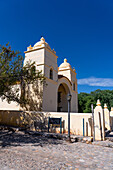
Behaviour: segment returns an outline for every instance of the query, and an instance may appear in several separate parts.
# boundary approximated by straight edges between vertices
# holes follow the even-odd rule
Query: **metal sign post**
[[[85,132],[84,121],[84,117],[83,119],[83,136],[85,136]]]
[[[67,95],[68,107],[68,138],[70,141],[70,110],[71,98],[72,97],[70,93]]]
[[[68,138],[70,138],[70,101],[68,101]]]
[[[95,131],[94,118],[94,113],[93,104],[91,104],[92,116],[92,121],[93,127],[92,125],[93,129],[93,141],[95,141]]]

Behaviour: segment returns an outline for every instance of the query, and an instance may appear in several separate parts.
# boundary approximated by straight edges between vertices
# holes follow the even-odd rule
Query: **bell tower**
[[[42,72],[45,76],[46,78],[51,79],[54,81],[57,81],[58,77],[57,73],[58,73],[57,59],[58,57],[57,58],[56,53],[53,48],[53,50],[52,50],[47,42],[44,41],[46,40],[42,37],[39,42],[37,42],[32,48],[31,44],[28,48],[27,46],[27,51],[25,51],[25,56],[24,65],[27,61],[31,60],[29,61],[34,62],[36,63],[36,67],[38,71],[42,70]]]
[[[43,90],[43,111],[57,111],[57,104],[56,106],[57,100],[57,96],[56,91],[58,79],[58,71],[57,58],[56,53],[53,48],[53,50],[52,50],[47,42],[44,41],[46,40],[42,37],[32,48],[31,44],[28,48],[27,46],[27,51],[25,51],[25,56],[24,65],[25,65],[27,61],[35,62],[37,70],[42,71],[42,75],[43,73],[46,79],[46,84],[47,84],[46,88],[44,85]]]
[[[58,71],[58,75],[62,75],[66,77],[71,81],[72,85],[73,92],[74,91],[78,92],[77,91],[77,82],[75,69],[72,69],[71,65],[68,63],[66,58],[65,58],[63,63],[59,66]]]

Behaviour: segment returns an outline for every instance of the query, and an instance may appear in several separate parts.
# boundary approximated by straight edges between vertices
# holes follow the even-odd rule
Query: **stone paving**
[[[1,133],[0,136],[0,170],[12,170],[10,169],[17,170],[43,170],[47,169],[47,170],[51,169],[56,170],[70,169],[74,170],[81,169],[79,170],[86,169],[113,169],[113,148],[106,144],[104,143],[109,143],[109,141],[103,142],[95,142],[92,144],[88,144],[80,142],[73,143],[69,143],[64,140],[59,140],[42,136],[25,134],[24,132],[16,132],[14,133]],[[112,142],[110,142],[111,144],[112,146]]]

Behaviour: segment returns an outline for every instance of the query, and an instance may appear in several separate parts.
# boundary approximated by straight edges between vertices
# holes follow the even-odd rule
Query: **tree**
[[[2,99],[3,100],[5,99],[9,102],[14,101],[21,105],[22,106],[26,106],[24,105],[29,104],[29,99],[27,98],[28,96],[26,92],[27,92],[26,90],[28,86],[33,84],[34,86],[34,82],[36,82],[40,81],[41,84],[43,84],[45,79],[41,72],[37,71],[35,65],[35,63],[31,63],[30,60],[24,67],[23,64],[23,58],[21,54],[20,56],[20,52],[16,51],[16,52],[11,49],[11,45],[10,47],[9,44],[6,44],[6,46],[1,46],[0,44],[0,96]],[[37,88],[38,90],[38,85]],[[42,97],[41,95],[40,97]],[[39,86],[39,83],[38,84]],[[35,90],[36,92],[36,89]]]
[[[87,93],[81,93],[79,94],[78,95],[78,111],[79,113],[83,113],[83,110],[84,112],[86,105],[85,107],[87,100],[86,99],[88,95],[89,97],[89,94]]]
[[[91,104],[95,105],[94,106],[94,108],[95,108],[97,100],[98,99],[100,99],[102,107],[104,107],[105,102],[106,103],[108,107],[109,111],[112,106],[113,108],[113,90],[102,90],[98,89],[90,93],[82,93],[78,94],[78,102],[79,112],[84,113],[82,112],[87,113],[91,112]]]

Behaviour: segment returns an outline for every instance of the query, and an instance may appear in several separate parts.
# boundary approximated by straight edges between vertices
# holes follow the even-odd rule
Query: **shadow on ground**
[[[112,132],[106,136],[108,137],[111,138],[109,137],[113,138],[113,132]]]
[[[49,144],[58,145],[56,144],[61,144],[63,141],[53,137],[54,136],[48,135],[50,136],[45,135],[45,133],[40,133],[42,134],[36,133],[31,133],[23,131],[14,132],[8,131],[3,130],[5,131],[0,131],[0,147],[3,147],[1,148],[5,147],[16,146],[14,147],[18,146],[22,146],[26,144],[30,144],[34,146],[39,146],[43,147],[43,145]]]

